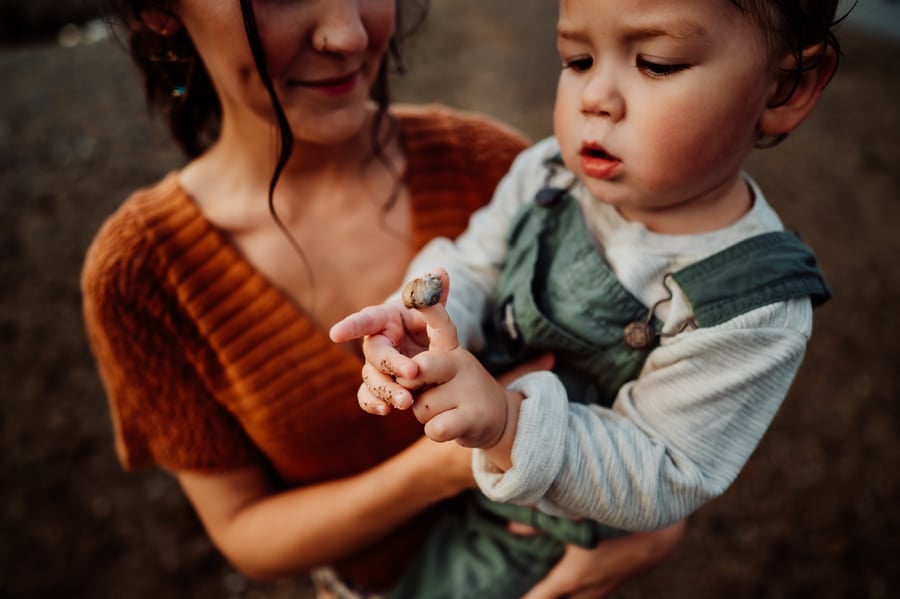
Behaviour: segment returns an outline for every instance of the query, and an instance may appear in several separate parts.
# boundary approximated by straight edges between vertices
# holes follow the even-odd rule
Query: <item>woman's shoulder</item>
[[[393,107],[392,113],[398,124],[403,152],[406,158],[408,179],[412,187],[419,190],[432,187],[447,188],[449,179],[458,192],[467,189],[485,191],[487,199],[479,197],[479,203],[485,203],[499,181],[508,171],[514,160],[530,144],[525,136],[511,126],[483,114],[465,111],[437,104],[418,106],[402,105]]]
[[[397,120],[404,139],[412,142],[423,140],[433,143],[441,143],[453,146],[477,148],[484,146],[492,146],[497,150],[511,150],[518,153],[529,145],[529,139],[514,127],[486,114],[453,108],[440,104],[415,105],[407,104],[392,105],[391,113]]]
[[[82,289],[86,299],[120,289],[124,291],[135,283],[134,279],[141,277],[147,263],[153,257],[153,249],[160,235],[161,224],[177,218],[180,211],[183,221],[186,208],[191,208],[177,180],[177,172],[168,174],[155,184],[134,191],[125,200],[103,223],[95,235],[86,253],[81,275]]]

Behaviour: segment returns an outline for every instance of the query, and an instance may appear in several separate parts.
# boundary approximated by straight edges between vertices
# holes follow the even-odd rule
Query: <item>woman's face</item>
[[[360,133],[367,119],[369,91],[377,75],[380,64],[394,30],[395,0],[253,0],[253,8],[269,74],[297,141],[318,144],[340,143]],[[177,13],[204,62],[223,105],[223,133],[233,126],[245,134],[264,124],[268,132],[275,118],[270,99],[255,65],[245,31],[239,2],[235,0],[179,0]]]

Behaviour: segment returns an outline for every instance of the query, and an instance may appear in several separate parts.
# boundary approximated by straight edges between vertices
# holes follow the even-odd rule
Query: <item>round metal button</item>
[[[643,321],[635,321],[630,323],[624,328],[623,335],[625,343],[630,347],[634,349],[645,349],[652,346],[655,342],[656,336],[656,332],[651,325]]]

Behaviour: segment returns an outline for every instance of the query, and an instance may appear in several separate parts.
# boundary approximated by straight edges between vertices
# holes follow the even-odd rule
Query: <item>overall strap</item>
[[[832,292],[819,268],[813,251],[792,232],[776,231],[752,237],[674,273],[673,277],[692,304],[696,321],[702,327],[714,326],[757,308],[774,303],[800,297],[809,296],[814,306],[821,305],[832,297]]]

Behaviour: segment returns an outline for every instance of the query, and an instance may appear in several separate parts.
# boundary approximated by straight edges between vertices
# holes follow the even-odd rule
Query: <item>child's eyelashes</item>
[[[589,56],[580,56],[569,59],[563,59],[561,66],[564,69],[570,69],[577,72],[583,72],[589,70],[593,65],[593,59]]]
[[[659,62],[638,56],[635,60],[635,65],[640,71],[648,76],[655,78],[665,78],[681,71],[689,69],[692,65],[685,63],[675,63]],[[584,55],[562,60],[561,69],[569,69],[579,73],[589,71],[595,64],[594,58],[588,55]]]
[[[680,63],[680,64],[659,63],[640,57],[636,57],[636,65],[639,70],[651,77],[658,78],[665,78],[684,70],[691,68],[689,64]]]

